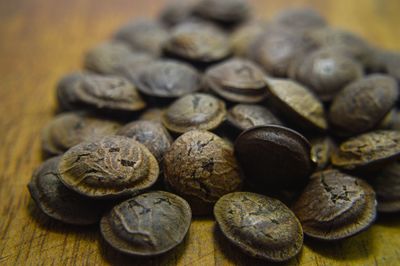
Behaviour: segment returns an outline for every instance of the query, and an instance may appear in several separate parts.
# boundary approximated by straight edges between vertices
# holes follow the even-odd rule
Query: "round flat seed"
[[[175,192],[188,200],[195,214],[209,214],[214,203],[223,195],[240,189],[242,182],[236,160],[233,153],[233,149],[231,145],[216,135],[206,131],[193,130],[182,135],[174,142],[166,153],[164,159],[164,174],[167,185]]]
[[[159,167],[156,159],[150,151],[142,144],[132,139],[121,136],[110,136],[94,142],[84,142],[73,147],[66,152],[62,157],[58,167],[61,181],[68,187],[83,195],[96,198],[107,198],[127,196],[148,188],[156,182],[159,174]]]
[[[277,125],[282,125],[282,123],[276,116],[263,106],[246,104],[237,104],[228,111],[227,120],[233,125],[239,129],[244,130],[257,126],[274,124]]]
[[[167,60],[162,61],[157,61],[143,68],[139,71],[134,79],[139,91],[146,95],[165,98],[176,98],[199,90],[201,83],[200,76],[196,69],[189,65],[177,61]]]
[[[372,188],[363,180],[342,173],[336,170],[328,170],[315,173],[310,180],[310,182],[294,205],[293,210],[301,223],[305,234],[314,238],[324,240],[338,240],[352,236],[369,227],[375,219],[376,215],[376,205],[375,194]]]
[[[327,130],[328,125],[325,116],[324,108],[321,102],[313,93],[303,86],[291,80],[277,79],[269,79],[268,84],[269,98],[272,104],[288,119],[299,127],[305,129],[321,131]]]
[[[326,26],[327,24],[326,20],[316,11],[312,9],[308,8],[290,8],[284,10],[280,12],[272,19],[271,23],[275,23],[282,26],[286,27],[292,30],[300,31],[304,31],[321,28]]]
[[[162,120],[165,127],[170,130],[177,133],[182,133],[194,129],[211,130],[216,128],[225,120],[226,112],[225,103],[211,95],[200,93],[195,93],[184,96],[178,99],[170,105],[168,109],[164,112]]]
[[[42,146],[44,151],[50,154],[61,154],[70,148],[82,142],[90,140],[94,141],[106,136],[115,134],[121,125],[117,122],[105,119],[106,118],[97,117],[87,113],[80,113],[76,112],[74,113],[63,113],[55,117],[42,131]]]
[[[347,136],[362,133],[372,129],[378,125],[384,117],[392,108],[395,104],[399,94],[399,89],[395,79],[386,75],[375,74],[355,81],[346,86],[335,98],[329,110],[329,119],[332,125],[339,135],[343,135]]]
[[[250,15],[250,6],[247,1],[243,0],[200,0],[194,8],[194,12],[199,15],[207,19],[208,19],[223,23],[238,23],[243,21],[247,19]]]
[[[170,1],[166,4],[162,10],[159,15],[160,19],[166,26],[171,27],[184,22],[192,18],[194,5],[198,1],[196,0],[187,0],[183,1],[175,0],[174,1]]]
[[[167,130],[163,127],[161,123],[152,121],[142,121],[138,120],[130,123],[119,129],[116,134],[128,137],[134,139],[139,142],[146,146],[153,154],[156,158],[159,163],[161,163],[165,152],[167,151],[173,141],[172,137],[170,135]]]
[[[145,120],[158,122],[162,122],[162,116],[165,110],[164,109],[156,108],[149,108],[151,109],[147,109],[140,115],[139,120]]]
[[[108,244],[119,251],[130,255],[143,256],[155,256],[167,252],[182,243],[189,229],[191,221],[191,211],[187,202],[181,198],[173,194],[162,191],[155,191],[136,196],[119,204],[112,209],[110,213],[102,218],[100,225],[101,234]]]
[[[241,57],[247,57],[251,54],[250,51],[252,44],[265,32],[267,27],[267,23],[262,21],[251,21],[236,29],[232,34],[230,39],[231,39],[232,48],[235,55]]]
[[[330,160],[333,153],[336,148],[335,144],[331,138],[329,137],[318,137],[310,140],[311,146],[311,157],[313,161],[317,163],[316,171],[317,170],[322,170],[326,168],[330,163]]]
[[[248,192],[235,192],[223,196],[216,203],[214,209],[214,215],[217,223],[222,232],[232,243],[251,256],[277,262],[289,260],[300,252],[303,244],[303,233],[300,223],[291,210],[278,200],[265,196]]]
[[[83,225],[87,225],[97,223],[100,219],[105,206],[101,207],[100,204],[104,205],[104,203],[100,203],[80,195],[64,186],[59,179],[58,174],[58,164],[60,160],[60,157],[54,157],[41,164],[34,172],[28,186],[31,196],[37,205],[44,213],[50,217],[68,224]]]
[[[59,106],[62,110],[74,110],[80,108],[78,101],[77,94],[77,90],[79,89],[85,73],[77,72],[73,72],[68,74],[67,74],[60,79],[57,85],[56,90],[57,101]]]
[[[275,190],[279,188],[295,186],[305,183],[307,179],[314,169],[315,163],[311,161],[310,154],[310,144],[302,135],[290,129],[281,126],[271,125],[266,126],[259,126],[251,128],[243,132],[238,137],[235,142],[235,154],[248,182],[252,187],[262,189],[265,191]]]
[[[247,103],[254,103],[262,101],[266,96],[267,90],[266,92],[267,83],[265,79],[265,73],[256,65],[249,60],[236,58],[237,59],[231,59],[210,67],[205,74],[204,79],[205,85],[218,95],[229,101]]]

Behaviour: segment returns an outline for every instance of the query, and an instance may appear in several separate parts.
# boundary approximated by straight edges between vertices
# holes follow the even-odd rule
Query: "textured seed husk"
[[[162,121],[162,116],[165,110],[160,108],[149,108],[151,109],[146,109],[139,117],[138,119],[141,120],[145,120],[159,122],[161,123]]]
[[[193,213],[201,215],[212,213],[212,205],[222,196],[228,193],[239,190],[242,184],[242,178],[239,172],[238,165],[233,153],[233,147],[227,142],[216,135],[206,131],[192,130],[182,135],[174,142],[166,153],[164,159],[164,174],[167,184],[176,193],[182,196],[188,201],[192,208]]]
[[[268,84],[269,98],[271,102],[283,115],[300,128],[308,130],[325,131],[328,127],[322,102],[309,90],[305,87],[294,81],[283,79],[268,79]]]
[[[156,158],[159,163],[161,163],[165,153],[173,142],[172,138],[168,132],[162,125],[160,122],[148,121],[143,120],[143,121],[138,120],[133,122],[129,123],[123,127],[118,130],[117,135],[125,136],[134,139],[139,142],[146,146],[153,154]]]
[[[275,23],[282,26],[298,31],[306,31],[325,27],[327,24],[326,20],[317,12],[310,8],[289,8],[280,12],[272,19],[271,23]]]
[[[326,170],[324,171],[315,173],[310,180],[310,182],[292,208],[302,225],[305,234],[311,237],[322,240],[330,241],[343,239],[354,235],[368,228],[374,222],[376,215],[376,203],[375,194],[372,188],[364,181],[340,172],[337,170]]]
[[[233,125],[240,130],[245,130],[257,126],[273,124],[278,125],[284,124],[271,112],[266,108],[260,105],[242,104],[237,104],[229,110],[227,116],[227,120]]]
[[[266,196],[248,192],[235,192],[223,196],[217,202],[214,207],[214,215],[217,223],[222,232],[232,243],[251,256],[277,262],[289,260],[299,253],[303,244],[303,232],[300,223],[291,210],[278,200]]]
[[[136,196],[119,204],[112,209],[110,213],[103,217],[100,224],[101,233],[106,242],[119,251],[130,255],[141,256],[155,256],[167,252],[183,242],[191,224],[191,210],[187,202],[178,196],[165,191],[153,191]]]
[[[109,136],[98,141],[90,142],[84,142],[73,147],[66,152],[62,157],[58,168],[60,175],[60,179],[66,186],[79,193],[92,198],[117,198],[132,195],[150,187],[156,182],[159,174],[159,167],[156,159],[152,153],[142,144],[132,139],[122,136]]]
[[[186,95],[178,99],[169,106],[164,113],[162,119],[163,125],[172,132],[179,133],[183,133],[195,129],[208,130],[212,130],[216,128],[225,120],[226,112],[225,103],[214,96],[202,93],[195,93]]]
[[[247,1],[243,0],[203,0],[198,2],[198,4],[194,6],[194,12],[202,17],[219,22],[224,23],[239,23],[247,19],[250,15],[251,9]]]
[[[80,108],[77,96],[77,91],[79,88],[85,74],[81,72],[71,72],[71,73],[67,74],[60,79],[57,85],[56,90],[57,101],[59,106],[61,110],[74,110]]]
[[[256,188],[261,189],[266,193],[270,191],[274,192],[278,189],[288,187],[296,187],[304,184],[314,169],[315,164],[310,157],[310,144],[303,136],[295,131],[285,127],[274,125],[260,126],[251,128],[241,133],[235,142],[235,154],[242,169],[249,185]]]
[[[95,201],[78,194],[64,186],[64,184],[59,180],[58,171],[58,164],[61,157],[59,156],[50,159],[41,164],[34,172],[28,186],[31,196],[39,208],[47,215],[52,218],[68,224],[83,225],[87,225],[97,223],[100,219],[104,210],[104,203]]]
[[[261,101],[265,98],[267,93],[266,88],[268,84],[265,79],[265,74],[262,69],[250,61],[245,59],[234,58],[215,65],[209,68],[206,72],[204,78],[205,86],[226,100],[234,102],[249,103],[256,103]]]
[[[50,155],[58,155],[63,153],[70,148],[82,142],[90,140],[97,140],[106,136],[115,134],[121,125],[120,123],[84,112],[70,112],[57,115],[42,131],[42,146],[44,151]]]
[[[331,157],[336,148],[336,146],[333,140],[329,137],[317,137],[310,140],[311,148],[311,157],[313,161],[317,163],[316,171],[317,170],[322,170],[329,166]]]
[[[251,52],[250,51],[251,47],[256,40],[266,31],[267,23],[263,21],[250,21],[236,29],[232,34],[230,39],[233,51],[236,56],[242,57],[246,57],[250,56]]]
[[[350,136],[366,132],[376,127],[395,104],[399,94],[399,89],[395,79],[385,75],[375,74],[355,81],[346,86],[334,99],[329,111],[329,119],[334,129],[338,135]]]

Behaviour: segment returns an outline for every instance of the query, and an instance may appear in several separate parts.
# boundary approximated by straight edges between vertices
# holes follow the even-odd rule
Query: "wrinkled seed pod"
[[[134,197],[119,204],[112,209],[110,213],[103,217],[100,224],[101,233],[106,242],[119,251],[129,255],[142,256],[155,256],[167,252],[183,242],[191,224],[191,211],[187,202],[178,196],[164,191],[155,191],[142,194]]]
[[[150,151],[142,144],[132,139],[121,136],[110,136],[94,142],[84,142],[73,147],[66,152],[61,158],[58,169],[60,174],[60,179],[66,186],[83,195],[95,198],[115,198],[132,195],[140,191],[148,188],[156,182],[159,174],[159,167],[156,159]]]
[[[259,258],[277,262],[289,260],[300,252],[303,244],[303,233],[300,223],[291,210],[278,200],[266,196],[248,192],[235,192],[223,196],[217,202],[214,207],[214,215],[217,223],[222,232],[230,241],[248,255]]]
[[[374,190],[365,181],[334,170],[327,170],[315,173],[301,195],[292,208],[302,225],[305,234],[311,237],[322,240],[330,241],[343,239],[354,235],[368,228],[374,222],[376,215],[376,202]]]
[[[249,17],[250,13],[250,7],[247,1],[243,0],[202,0],[197,2],[199,3],[194,7],[194,12],[202,17],[222,23],[237,23],[241,22],[245,20]]]

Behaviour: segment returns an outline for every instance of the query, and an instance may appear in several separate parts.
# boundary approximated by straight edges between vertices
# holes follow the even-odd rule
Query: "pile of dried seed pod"
[[[297,9],[285,10],[266,22],[252,18],[249,4],[243,0],[199,0],[173,3],[164,8],[158,20],[133,21],[116,32],[110,39],[86,52],[83,70],[68,74],[60,80],[56,92],[60,113],[44,128],[42,136],[43,150],[49,158],[34,173],[28,187],[32,197],[42,211],[52,218],[71,224],[83,225],[99,223],[102,236],[113,248],[130,255],[153,256],[169,251],[183,241],[190,226],[192,215],[214,215],[216,222],[227,239],[244,252],[252,256],[273,261],[285,261],[299,254],[303,244],[303,235],[320,240],[340,240],[354,235],[367,228],[374,222],[377,212],[400,212],[400,116],[396,103],[399,97],[400,55],[374,47],[358,36],[344,30],[329,26],[323,17],[311,9]]]

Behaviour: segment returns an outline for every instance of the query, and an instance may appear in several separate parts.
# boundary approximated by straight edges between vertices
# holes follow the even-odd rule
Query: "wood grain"
[[[97,0],[25,0],[0,0],[0,7],[0,213],[0,265],[189,265],[266,265],[266,263],[248,258],[227,243],[216,229],[212,220],[196,219],[191,226],[190,233],[184,244],[168,254],[152,259],[140,259],[127,257],[110,249],[100,239],[97,227],[83,228],[63,225],[46,217],[32,204],[26,186],[33,170],[41,161],[39,131],[51,119],[55,107],[54,86],[60,76],[81,66],[82,56],[87,49],[109,36],[118,26],[132,18],[144,16],[155,16],[164,1],[134,0],[101,1]],[[298,0],[264,1],[253,1],[257,15],[266,18],[285,7],[299,5],[310,5],[321,11],[332,24],[358,33],[375,44],[387,48],[400,50],[400,14],[400,0],[382,0],[332,0],[328,1]],[[379,217],[378,222],[367,231],[351,239],[332,244],[323,244],[306,240],[306,245],[298,257],[282,265],[398,265],[400,258],[400,217]]]

